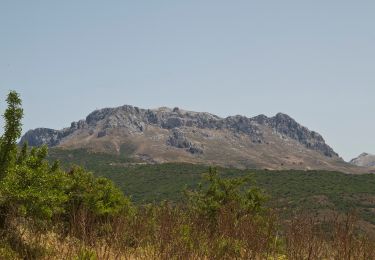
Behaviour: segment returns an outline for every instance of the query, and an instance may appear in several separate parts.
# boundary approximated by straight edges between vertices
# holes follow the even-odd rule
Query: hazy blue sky
[[[198,111],[207,111],[223,116],[239,114],[250,116],[261,114],[271,116],[279,112],[287,113],[304,125],[322,134],[328,143],[345,159],[349,159],[363,152],[375,153],[375,1],[316,0],[312,1],[259,1],[209,1],[201,0],[177,1],[106,1],[0,0],[0,111],[5,108],[4,99],[9,89],[14,89],[21,93],[25,107],[24,131],[38,127],[61,128],[84,117],[94,109],[129,104],[147,108],[163,106],[178,107]]]

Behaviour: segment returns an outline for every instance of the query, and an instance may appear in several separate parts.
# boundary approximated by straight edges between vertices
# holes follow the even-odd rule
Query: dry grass
[[[324,220],[318,219],[305,214],[297,216],[284,225],[277,221],[275,214],[269,213],[261,217],[248,215],[237,219],[236,212],[231,206],[225,207],[220,211],[217,222],[211,223],[205,219],[193,214],[184,208],[165,203],[160,206],[149,206],[141,208],[133,217],[120,217],[91,221],[86,213],[77,212],[70,229],[66,232],[57,225],[47,231],[38,228],[36,224],[20,219],[13,219],[9,225],[13,229],[12,235],[6,238],[13,251],[18,253],[13,259],[171,259],[311,259],[375,259],[375,239],[359,230],[355,214],[349,214],[345,216],[337,216]],[[0,250],[1,255],[7,255]]]

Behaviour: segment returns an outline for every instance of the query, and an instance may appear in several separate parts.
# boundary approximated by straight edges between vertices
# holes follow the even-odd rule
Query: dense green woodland
[[[47,146],[29,148],[25,143],[21,148],[16,144],[21,134],[23,111],[19,94],[11,90],[6,101],[8,106],[4,113],[5,125],[0,141],[0,259],[11,259],[323,259],[375,259],[375,240],[371,234],[371,230],[358,224],[358,218],[374,224],[374,194],[375,180],[373,175],[356,176],[330,172],[272,171],[221,169],[199,165],[179,164],[142,165],[128,157],[125,146],[120,155],[91,154],[83,150],[66,151],[52,148],[49,156]],[[326,214],[324,220],[319,215],[322,210],[330,210],[331,214]],[[354,208],[358,211],[346,214]]]
[[[324,171],[299,171],[295,170],[279,171],[255,170],[244,170],[224,168],[218,168],[220,175],[226,178],[249,176],[262,188],[269,197],[268,205],[282,210],[284,215],[289,216],[296,211],[307,211],[312,214],[316,214],[325,209],[337,210],[341,212],[348,212],[354,209],[358,210],[359,215],[365,220],[375,224],[375,215],[373,211],[375,207],[375,174],[355,175]],[[49,159],[52,161],[57,159],[61,161],[63,167],[68,169],[73,164],[83,165],[97,176],[104,176],[111,179],[125,194],[131,197],[133,202],[138,204],[154,202],[159,202],[163,200],[180,201],[184,199],[184,189],[195,189],[201,180],[202,174],[207,171],[207,166],[181,163],[173,163],[154,165],[129,165],[131,159],[127,157],[126,151],[118,155],[91,153],[84,150],[73,150],[51,149]]]

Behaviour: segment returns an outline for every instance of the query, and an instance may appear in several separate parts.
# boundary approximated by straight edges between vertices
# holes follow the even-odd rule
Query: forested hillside
[[[225,178],[251,177],[256,183],[269,197],[268,205],[281,211],[283,215],[289,216],[296,211],[304,211],[314,214],[328,214],[334,211],[344,213],[356,210],[360,218],[367,223],[366,227],[371,229],[375,228],[375,215],[372,211],[375,207],[375,174],[354,175],[327,171],[307,171],[289,170],[275,171],[250,169],[244,170],[232,168],[224,168],[218,167],[219,175]],[[159,202],[166,200],[175,202],[182,201],[184,197],[184,190],[196,188],[201,180],[202,174],[208,170],[208,165],[188,164],[184,163],[148,164],[141,164],[134,162],[124,153],[120,156],[108,154],[90,153],[85,150],[73,150],[51,149],[49,157],[50,161],[60,160],[64,168],[69,169],[73,164],[81,165],[93,172],[95,176],[103,176],[110,179],[127,195],[131,197],[133,202],[137,204]]]

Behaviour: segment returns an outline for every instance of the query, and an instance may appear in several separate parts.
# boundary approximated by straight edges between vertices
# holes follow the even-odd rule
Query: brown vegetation
[[[12,237],[3,238],[2,242],[9,241],[8,247],[2,246],[0,253],[3,257],[9,258],[40,259],[196,259],[375,259],[375,239],[357,229],[355,214],[349,214],[342,218],[338,217],[328,219],[323,222],[306,215],[298,215],[286,224],[278,222],[275,214],[269,213],[260,218],[252,214],[239,219],[236,212],[230,206],[222,208],[214,225],[211,221],[200,217],[185,207],[164,203],[158,206],[149,205],[138,209],[136,213],[131,216],[124,215],[113,218],[105,218],[95,224],[91,221],[89,216],[83,212],[77,212],[70,229],[63,233],[58,225],[47,232],[43,230],[36,228],[35,223],[14,219],[11,224],[14,233]]]

